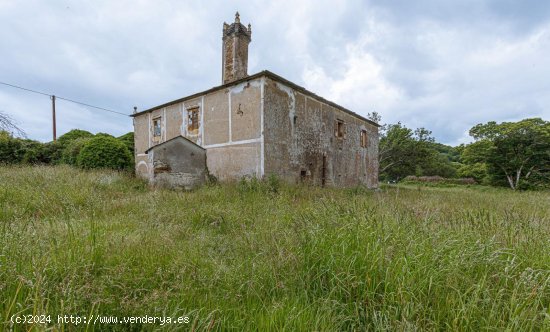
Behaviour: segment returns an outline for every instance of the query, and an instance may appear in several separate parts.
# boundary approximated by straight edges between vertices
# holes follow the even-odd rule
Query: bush
[[[77,158],[77,165],[85,169],[108,168],[122,170],[131,168],[133,163],[132,156],[124,144],[115,138],[104,135],[100,135],[89,140],[83,145]]]
[[[477,182],[484,183],[488,181],[487,178],[488,174],[486,164],[482,163],[476,163],[472,164],[462,164],[458,170],[458,177],[465,177],[474,178]]]
[[[109,137],[114,138],[114,136],[107,133],[99,132],[101,133],[98,133],[94,136],[98,137],[97,136]]]
[[[78,129],[72,129],[72,130],[59,137],[57,140],[58,143],[64,146],[68,145],[68,144],[74,140],[81,138],[91,138],[95,136],[91,133],[87,131]]]
[[[400,182],[405,183],[424,183],[433,184],[456,185],[472,185],[478,183],[472,178],[445,178],[438,176],[423,176],[419,177],[415,176],[408,176]]]
[[[125,144],[132,155],[134,155],[134,132],[128,132],[128,133],[116,138]]]
[[[37,141],[25,139],[26,140],[21,140],[22,148],[24,152],[21,162],[27,164],[45,164],[49,163],[50,159],[46,148],[46,144]]]
[[[64,147],[63,145],[56,141],[57,142],[51,142],[45,143],[43,147],[44,149],[44,153],[43,157],[44,163],[53,165],[60,164]]]
[[[23,159],[25,152],[23,147],[22,140],[14,137],[9,133],[5,131],[0,131],[0,163],[7,164],[13,164],[20,163]]]
[[[77,165],[77,159],[80,152],[82,148],[87,142],[91,140],[91,138],[82,137],[73,140],[63,149],[61,158],[61,162],[69,165],[73,165],[73,166]]]

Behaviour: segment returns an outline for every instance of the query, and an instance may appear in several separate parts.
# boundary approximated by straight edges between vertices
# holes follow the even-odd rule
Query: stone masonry
[[[235,21],[231,25],[224,23],[223,28],[222,79],[222,84],[224,84],[243,78],[247,76],[248,57],[248,46],[251,41],[251,25],[248,23],[248,28],[241,24],[239,13],[237,12],[235,17]]]
[[[322,186],[347,187],[362,185],[372,188],[378,187],[378,125],[359,115],[271,72],[263,71],[248,77],[247,72],[248,44],[251,36],[250,29],[243,26],[237,14],[234,24],[224,24],[222,85],[133,114],[134,122],[136,157],[136,173],[152,181],[155,177],[155,161],[150,149],[180,135],[205,150],[207,172],[222,181],[235,181],[245,177],[261,178],[273,174],[290,183],[304,182]],[[165,153],[189,155],[195,147],[179,143]],[[181,174],[187,170],[173,166]],[[197,173],[196,168],[187,173]]]

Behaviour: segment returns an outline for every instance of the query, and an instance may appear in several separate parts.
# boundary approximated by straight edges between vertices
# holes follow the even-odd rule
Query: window
[[[335,136],[340,138],[344,138],[345,136],[345,130],[344,125],[345,127],[344,121],[339,119],[336,121],[335,130]]]
[[[187,110],[188,114],[188,127],[187,127],[189,132],[193,132],[199,129],[199,107],[194,107]]]
[[[161,117],[156,117],[158,118],[153,119],[153,138],[156,139],[160,139],[161,133]]]
[[[367,136],[367,131],[365,130],[361,130],[360,135],[360,141],[361,147],[367,147],[368,143]]]

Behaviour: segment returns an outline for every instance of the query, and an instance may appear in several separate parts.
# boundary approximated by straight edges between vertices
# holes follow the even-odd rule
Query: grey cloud
[[[547,92],[550,85],[550,64],[545,55],[550,52],[550,6],[542,1],[480,0],[454,1],[358,0],[342,1],[314,0],[265,2],[261,1],[210,2],[198,1],[48,1],[31,0],[26,2],[0,2],[0,79],[97,105],[130,113],[134,105],[142,109],[219,85],[221,77],[221,23],[231,21],[236,10],[240,11],[242,21],[252,24],[253,38],[250,48],[249,73],[269,69],[364,115],[369,111],[378,110],[388,122],[401,121],[410,126],[430,128],[439,140],[452,144],[466,141],[465,132],[478,122],[511,120],[531,116],[550,117],[550,102]],[[49,99],[0,87],[0,109],[14,115],[32,138],[50,140]],[[76,127],[96,132],[105,130],[119,135],[132,129],[131,119],[60,102],[60,133]]]

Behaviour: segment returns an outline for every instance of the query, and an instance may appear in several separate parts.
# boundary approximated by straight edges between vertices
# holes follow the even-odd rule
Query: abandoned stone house
[[[222,85],[133,114],[136,153],[135,157],[136,173],[154,183],[190,188],[203,183],[208,173],[215,176],[221,181],[239,180],[244,177],[262,178],[274,174],[284,181],[292,183],[304,181],[314,184],[341,187],[364,185],[372,188],[378,185],[378,125],[371,121],[345,108],[323,98],[269,71],[262,71],[253,75],[247,75],[248,49],[251,38],[251,26],[242,25],[237,12],[234,23],[223,25]]]

